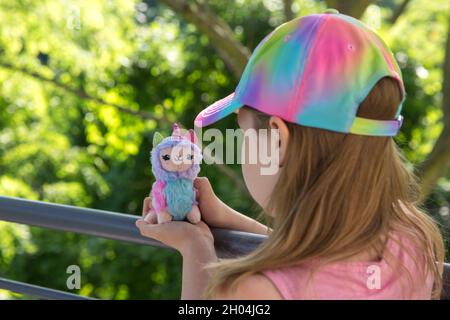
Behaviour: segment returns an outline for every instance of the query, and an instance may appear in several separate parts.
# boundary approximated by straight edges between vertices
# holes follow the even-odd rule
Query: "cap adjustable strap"
[[[396,136],[403,123],[403,116],[399,115],[396,120],[376,120],[356,117],[349,131],[349,133],[357,134],[361,135],[380,136]]]

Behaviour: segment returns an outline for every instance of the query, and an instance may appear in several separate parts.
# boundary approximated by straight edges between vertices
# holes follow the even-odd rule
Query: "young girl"
[[[439,298],[444,251],[441,234],[433,221],[419,206],[419,189],[415,176],[407,169],[404,158],[392,137],[396,135],[402,124],[401,111],[405,96],[400,70],[391,52],[379,37],[359,21],[334,11],[323,13],[292,20],[278,27],[265,38],[253,52],[235,92],[204,110],[196,119],[196,126],[205,126],[233,112],[237,113],[237,121],[244,134],[253,129],[277,130],[279,170],[273,175],[261,175],[262,163],[250,164],[243,161],[242,170],[245,182],[252,197],[273,220],[272,229],[233,210],[216,197],[207,179],[203,177],[196,180],[199,207],[204,221],[196,225],[178,221],[159,225],[145,214],[151,211],[149,199],[144,199],[143,218],[136,223],[143,235],[154,238],[177,249],[183,256],[182,299],[418,299]],[[225,228],[269,235],[267,240],[248,256],[218,261],[214,248],[214,240],[209,227]],[[248,154],[252,145],[244,140],[242,154]],[[271,136],[261,135],[258,142],[270,144]]]

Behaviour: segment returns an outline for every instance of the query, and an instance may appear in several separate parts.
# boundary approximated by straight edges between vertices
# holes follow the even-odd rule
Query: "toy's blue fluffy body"
[[[167,203],[168,210],[172,215],[174,220],[184,220],[186,216],[191,210],[195,200],[195,196],[193,186],[193,181],[189,179],[179,178],[181,179],[167,181],[164,189],[164,193]]]

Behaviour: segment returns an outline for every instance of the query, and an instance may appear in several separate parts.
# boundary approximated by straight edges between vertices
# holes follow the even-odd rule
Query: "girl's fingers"
[[[188,248],[192,245],[196,245],[200,243],[204,244],[204,239],[209,239],[213,244],[214,240],[213,237],[207,225],[200,221],[198,225],[193,225],[187,222],[181,221],[173,221],[169,223],[155,224],[148,223],[143,219],[141,218],[136,220],[136,226],[142,236],[156,240],[181,252]]]
[[[143,206],[142,216],[145,217],[151,208],[151,197],[149,196],[144,199]]]
[[[206,177],[198,177],[194,179],[194,187],[196,191],[196,195],[199,196],[202,194],[205,196],[206,196],[209,194],[213,194],[213,190],[208,178]]]
[[[206,191],[204,190],[208,188],[208,185],[210,188],[210,184],[209,181],[207,177],[198,177],[194,179],[194,183],[193,183],[195,188],[198,189],[199,192]]]
[[[199,190],[198,189],[194,187],[195,195],[195,199],[198,200],[199,200]]]
[[[148,223],[143,219],[139,219],[137,220],[136,221],[136,225],[140,232],[142,236],[148,237],[160,241],[164,243],[167,237],[167,233],[170,233],[171,230],[169,230],[168,224],[154,224]]]
[[[152,225],[148,223],[143,219],[139,219],[137,220],[136,221],[136,225],[139,230],[141,234],[141,235],[152,238],[155,238],[155,233],[153,228],[151,227],[156,226],[157,228],[157,225]]]
[[[157,224],[157,216],[156,212],[152,209],[150,209],[147,215],[144,217],[144,221],[151,224]]]
[[[145,217],[145,216],[148,211],[148,207],[149,197],[145,197],[143,203],[142,216]]]

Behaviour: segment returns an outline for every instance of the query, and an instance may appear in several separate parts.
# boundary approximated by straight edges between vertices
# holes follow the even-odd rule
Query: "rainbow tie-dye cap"
[[[284,120],[306,126],[320,128],[343,133],[377,136],[395,136],[401,127],[403,118],[400,114],[406,95],[400,69],[391,51],[379,36],[367,26],[358,20],[331,9],[322,14],[315,14],[294,19],[279,26],[265,37],[254,50],[246,66],[235,92],[209,106],[196,116],[195,127],[207,126],[225,117],[244,105],[251,107],[267,114],[278,116]],[[358,107],[378,81],[386,76],[396,79],[402,92],[402,99],[394,120],[376,120],[356,117]]]

